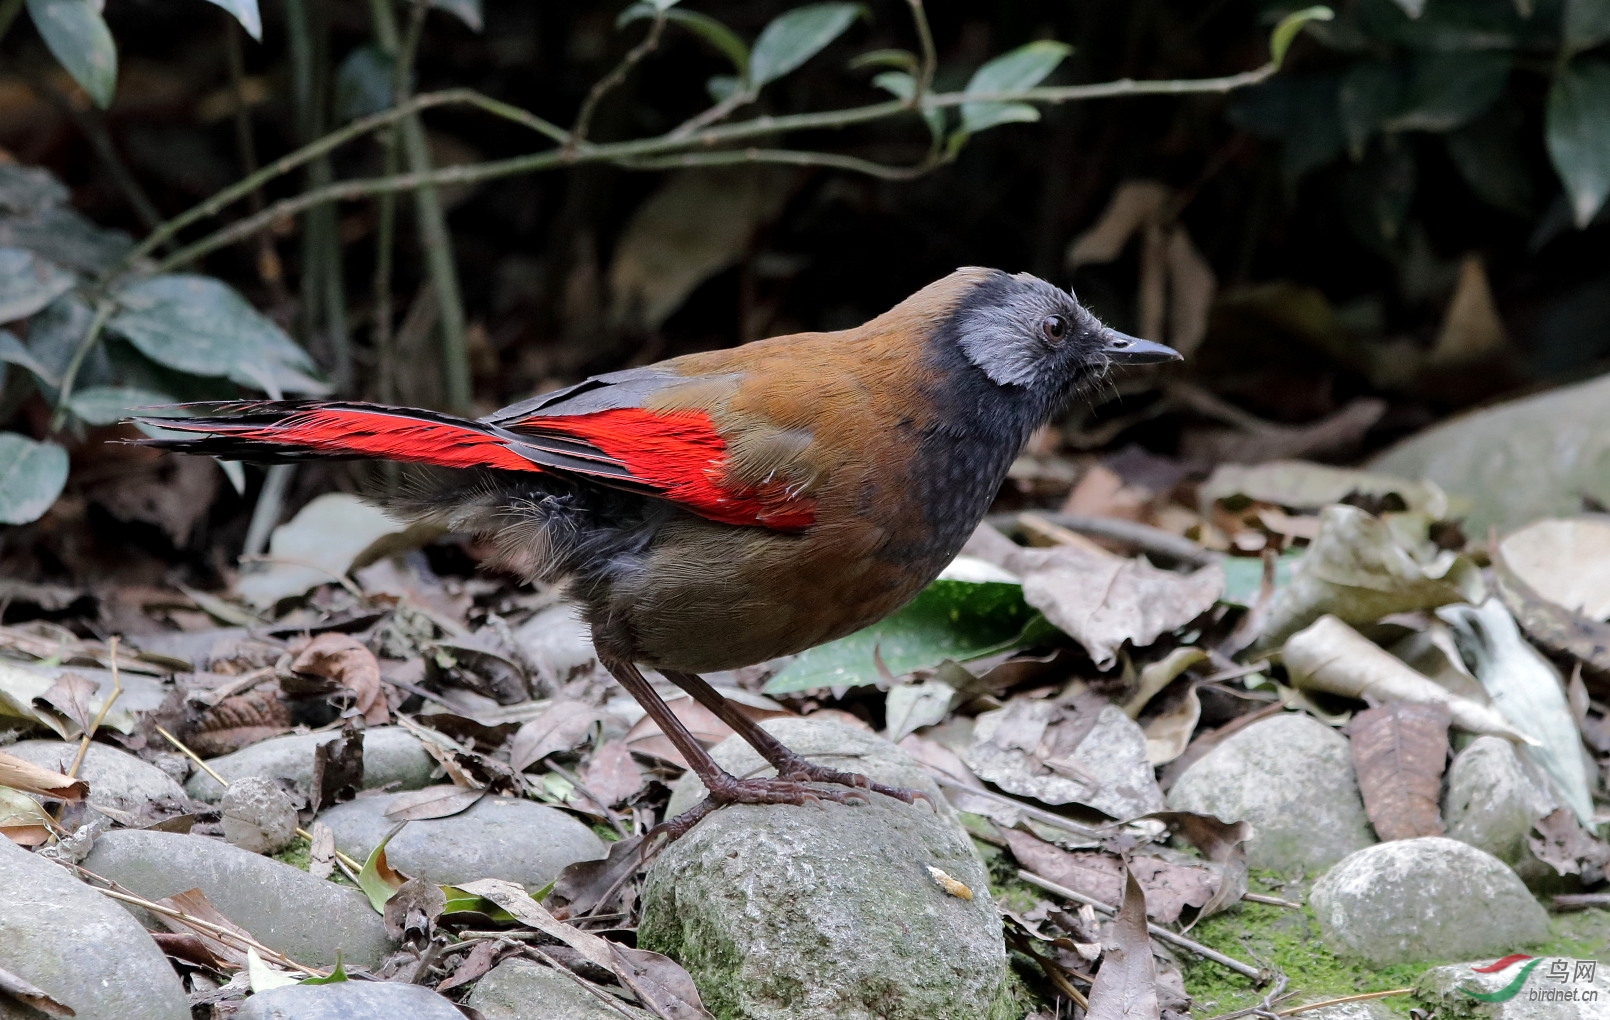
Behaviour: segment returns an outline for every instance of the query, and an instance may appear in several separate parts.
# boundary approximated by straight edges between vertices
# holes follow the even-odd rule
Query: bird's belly
[[[630,636],[634,659],[648,666],[699,673],[738,668],[800,651],[853,632],[893,613],[918,593],[949,562],[949,550],[934,550],[932,555],[895,562],[880,557],[873,548],[858,548],[852,536],[837,544],[746,529],[719,528],[704,541],[663,546],[649,557],[642,572],[613,586],[609,615],[621,621]]]

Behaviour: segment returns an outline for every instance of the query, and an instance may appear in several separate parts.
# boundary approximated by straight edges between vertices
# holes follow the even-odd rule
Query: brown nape
[[[917,798],[928,799],[925,793],[875,784],[864,776],[820,767],[796,755],[742,713],[697,675],[671,672],[663,674],[723,720],[778,769],[778,777],[737,778],[721,768],[654,689],[634,663],[600,657],[602,663],[660,727],[705,786],[709,795],[694,807],[654,828],[650,836],[664,835],[668,842],[682,836],[710,812],[728,804],[774,804],[801,805],[829,800],[839,803],[866,800],[866,791],[880,793],[912,804]],[[831,784],[826,788],[808,784]]]

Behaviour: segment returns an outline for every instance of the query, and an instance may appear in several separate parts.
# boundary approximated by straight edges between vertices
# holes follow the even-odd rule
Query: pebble
[[[298,814],[296,801],[275,781],[260,777],[248,776],[233,781],[223,795],[220,805],[224,838],[232,844],[257,854],[273,854],[289,846],[297,837]]]
[[[1167,797],[1169,808],[1213,815],[1226,822],[1248,821],[1256,830],[1246,846],[1249,866],[1289,873],[1318,871],[1375,842],[1358,788],[1348,741],[1327,726],[1302,713],[1287,713],[1255,723],[1228,737],[1181,773]]]
[[[1454,839],[1432,836],[1382,843],[1357,851],[1336,864],[1313,887],[1309,900],[1325,943],[1337,954],[1379,965],[1503,955],[1543,941],[1550,935],[1547,915],[1513,870],[1492,855]]]

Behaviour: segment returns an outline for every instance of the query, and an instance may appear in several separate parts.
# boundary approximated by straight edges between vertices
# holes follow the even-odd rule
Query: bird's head
[[[1020,390],[1022,395],[1054,412],[1070,397],[1103,377],[1111,367],[1179,360],[1182,355],[1168,346],[1123,334],[1104,325],[1071,294],[1027,273],[1012,275],[999,270],[966,268],[953,275],[968,278],[973,284],[961,292],[945,331],[971,364],[999,386]]]

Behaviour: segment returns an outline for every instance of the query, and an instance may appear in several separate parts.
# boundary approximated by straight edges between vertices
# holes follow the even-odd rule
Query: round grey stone
[[[423,986],[396,982],[345,981],[326,985],[291,985],[251,995],[235,1015],[236,1020],[395,1020],[404,1016],[410,1020],[463,1020],[464,1015],[446,998]]]
[[[967,835],[949,812],[872,795],[868,804],[728,806],[710,815],[662,852],[647,874],[638,944],[673,957],[689,971],[708,1009],[718,1016],[762,1020],[951,1020],[1017,1017],[1006,982],[1006,957],[998,914],[988,890],[988,876]],[[881,738],[832,723],[778,718],[762,725],[774,735],[821,764],[860,772],[882,782],[937,792],[913,761]],[[733,737],[712,751],[718,762],[739,776],[759,771],[757,755]],[[971,889],[971,901],[945,893],[928,870],[936,867]]]
[[[89,803],[124,812],[136,812],[148,804],[182,805],[187,802],[183,788],[163,770],[123,751],[92,741],[77,775],[90,785]],[[49,740],[26,740],[6,747],[4,751],[47,769],[66,772],[76,756],[79,744]]]
[[[623,1012],[626,1016],[650,1020],[652,1015],[636,1007],[618,1002],[612,1007],[578,984],[575,979],[552,968],[527,959],[513,958],[499,964],[477,982],[465,1003],[481,1012],[485,1020],[621,1020]]]
[[[1533,824],[1556,807],[1547,791],[1545,781],[1520,758],[1511,742],[1494,736],[1480,736],[1456,756],[1448,770],[1444,812],[1448,836],[1483,850],[1513,866],[1531,856],[1527,840]]]
[[[337,732],[288,735],[269,739],[208,761],[208,765],[228,781],[247,776],[289,780],[298,791],[306,795],[311,789],[315,747],[340,738]],[[364,787],[369,790],[395,784],[395,789],[408,790],[422,788],[430,783],[437,764],[417,738],[402,727],[377,727],[364,731]],[[215,804],[222,796],[223,788],[204,771],[197,771],[185,785],[191,796]]]
[[[1547,939],[1549,932],[1547,914],[1512,870],[1490,854],[1447,837],[1422,837],[1379,844],[1357,851],[1334,866],[1314,885],[1309,898],[1325,943],[1338,954],[1380,965],[1501,955]]]
[[[1249,865],[1289,873],[1321,869],[1376,841],[1359,792],[1347,740],[1323,724],[1302,713],[1288,713],[1257,722],[1232,735],[1184,770],[1168,794],[1168,808],[1212,815],[1227,822],[1248,821],[1256,830],[1246,846]]]
[[[298,819],[296,802],[276,782],[261,777],[249,776],[233,781],[220,800],[224,837],[230,843],[254,853],[272,854],[290,845],[295,839]]]
[[[198,887],[218,910],[260,941],[299,962],[319,966],[335,963],[338,951],[346,962],[373,967],[393,948],[382,921],[361,892],[313,876],[297,868],[209,837],[144,830],[115,830],[100,837],[84,866],[148,899],[158,899]]]
[[[517,798],[486,796],[464,811],[450,817],[410,821],[387,845],[387,862],[405,874],[443,885],[491,877],[517,882],[533,891],[554,879],[570,863],[603,858],[608,850],[601,839],[579,820],[564,811]],[[396,823],[384,814],[397,795],[387,794],[359,798],[321,812],[320,819],[332,829],[338,847],[362,861]]]
[[[75,1010],[79,1020],[189,1020],[190,1010],[183,986],[166,957],[139,923],[111,900],[74,878],[63,868],[0,837],[0,968],[10,971]],[[0,1019],[34,1020],[44,1014],[8,1004],[10,1000],[0,999]]]

